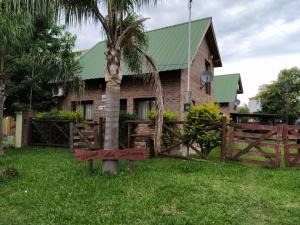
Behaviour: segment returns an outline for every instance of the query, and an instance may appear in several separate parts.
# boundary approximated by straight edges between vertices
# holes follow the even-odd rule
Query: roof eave
[[[222,60],[221,58],[219,49],[215,33],[212,21],[212,18],[210,21],[210,24],[207,30],[207,34],[209,34],[210,31],[211,33],[210,35],[212,36],[213,42],[212,44],[215,45],[211,48],[213,48],[212,51],[214,59],[213,60],[213,65],[216,67],[222,67]]]

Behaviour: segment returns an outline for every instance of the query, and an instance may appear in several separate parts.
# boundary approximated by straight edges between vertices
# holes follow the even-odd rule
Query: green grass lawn
[[[0,181],[0,225],[25,224],[107,224],[128,224],[157,225],[168,224],[172,225],[181,224],[277,224],[300,224],[300,170],[283,168],[277,169],[268,169],[234,163],[221,164],[216,161],[217,151],[210,156],[211,161],[205,162],[185,161],[177,159],[154,159],[135,163],[134,173],[130,174],[126,172],[126,162],[122,162],[120,172],[117,176],[102,175],[99,171],[99,163],[96,164],[97,172],[92,175],[87,174],[86,163],[76,165],[72,154],[63,149],[38,148],[34,149],[10,150],[4,157],[0,157],[0,170],[8,166],[14,166],[19,172],[18,177]]]

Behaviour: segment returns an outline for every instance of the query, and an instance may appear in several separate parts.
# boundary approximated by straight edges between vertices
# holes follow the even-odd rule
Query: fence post
[[[288,148],[289,140],[289,136],[288,125],[284,124],[283,127],[283,137],[284,153],[285,163],[285,167],[290,167],[289,152],[289,146]]]
[[[69,147],[70,151],[74,152],[72,151],[74,151],[74,142],[73,144],[74,138],[74,122],[69,122]]]
[[[100,149],[103,149],[104,148],[103,133],[104,129],[103,128],[104,120],[101,116],[99,119],[99,141]]]
[[[100,126],[100,124],[99,122],[97,127],[97,124],[95,121],[93,124],[94,141],[94,147],[98,149],[100,148],[99,145],[100,141],[99,143],[99,128],[98,126]]]
[[[276,153],[275,152],[276,157],[275,162],[275,166],[274,164],[275,168],[276,168],[280,167],[281,155],[281,145],[283,138],[283,129],[284,125],[277,125],[277,138],[276,143],[277,141],[275,149]]]
[[[221,147],[220,162],[223,163],[224,163],[226,159],[227,147],[227,140],[226,142],[227,137],[226,122],[226,117],[223,116],[222,118],[221,125],[222,123],[221,138]]]
[[[235,130],[234,124],[236,123],[232,122],[229,124],[232,126],[229,126],[229,133],[228,148],[228,156],[231,160],[233,156],[233,151],[232,147],[233,149],[234,133],[234,128]]]
[[[129,122],[127,123],[128,127],[128,132],[127,143],[128,141],[127,145],[129,149],[130,148],[132,147],[131,139],[132,123]],[[128,160],[128,171],[131,172],[132,172],[133,168],[133,162],[134,161]]]
[[[30,147],[32,143],[32,117],[30,117],[29,119],[28,117],[28,122],[27,133],[28,137],[27,135],[27,143]]]

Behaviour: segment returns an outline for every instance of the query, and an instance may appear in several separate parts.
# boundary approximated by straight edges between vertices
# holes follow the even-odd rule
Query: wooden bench
[[[85,161],[89,162],[88,163],[88,169],[89,173],[93,173],[93,160],[128,160],[128,170],[131,172],[133,168],[133,161],[142,160],[147,160],[148,158],[148,153],[147,149],[143,148],[127,148],[129,149],[125,149],[119,150],[121,149],[107,150],[100,149],[98,150],[91,150],[75,149],[75,158],[78,164],[79,163]]]

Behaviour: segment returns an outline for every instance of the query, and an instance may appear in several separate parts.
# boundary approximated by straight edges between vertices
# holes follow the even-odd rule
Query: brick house
[[[153,57],[159,69],[161,81],[163,88],[163,94],[165,110],[171,111],[179,114],[183,120],[184,114],[184,94],[186,90],[188,44],[188,23],[184,23],[147,32],[149,41],[148,54]],[[97,120],[104,115],[105,95],[105,86],[104,75],[106,60],[105,56],[106,46],[106,42],[100,42],[79,57],[79,61],[82,67],[82,77],[86,85],[86,89],[84,94],[80,98],[71,92],[67,93],[64,98],[60,101],[59,106],[61,109],[70,110],[81,109],[86,119],[91,120]],[[200,74],[206,70],[214,74],[214,67],[222,67],[222,63],[212,23],[212,18],[207,18],[203,19],[192,21],[192,32],[191,51],[192,55],[191,76],[191,82],[192,102],[197,105],[209,100],[214,100],[214,87],[213,83],[205,85],[200,81]],[[145,84],[138,76],[131,76],[123,66],[121,69],[123,76],[121,87],[120,109],[129,113],[135,113],[142,119],[147,119],[148,111],[154,105],[155,96],[151,88]]]
[[[221,108],[222,113],[224,114],[228,114],[236,112],[237,107],[235,103],[238,98],[237,94],[242,94],[243,92],[243,87],[241,78],[240,74],[228,74],[226,75],[219,75],[214,77],[215,102],[219,104]]]

